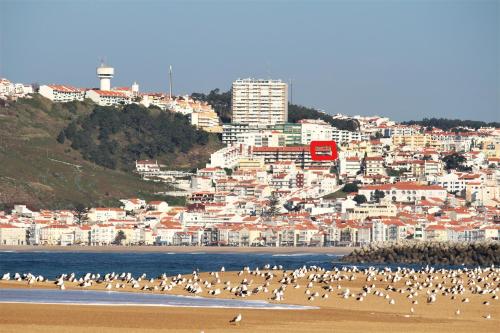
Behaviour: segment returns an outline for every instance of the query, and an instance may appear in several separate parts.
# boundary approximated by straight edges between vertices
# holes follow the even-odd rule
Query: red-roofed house
[[[86,97],[89,98],[97,104],[101,106],[109,106],[127,104],[131,102],[130,98],[124,93],[119,91],[97,90],[88,90],[86,93]]]
[[[39,94],[49,99],[54,102],[68,102],[77,100],[79,101],[83,101],[85,96],[85,90],[81,89],[70,86],[64,85],[41,85],[39,89]]]

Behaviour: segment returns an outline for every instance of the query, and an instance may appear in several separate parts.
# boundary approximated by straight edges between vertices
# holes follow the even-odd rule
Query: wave
[[[292,253],[288,254],[273,254],[272,257],[291,257],[308,256],[312,256],[319,255],[316,253]]]

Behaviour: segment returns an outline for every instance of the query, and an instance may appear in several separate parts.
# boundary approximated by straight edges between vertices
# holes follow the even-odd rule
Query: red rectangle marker
[[[311,158],[313,161],[317,161],[336,160],[338,157],[337,146],[335,141],[311,141],[310,146],[310,152]],[[331,153],[328,155],[318,154],[318,152],[323,152],[327,149],[324,148],[331,148],[329,149]]]

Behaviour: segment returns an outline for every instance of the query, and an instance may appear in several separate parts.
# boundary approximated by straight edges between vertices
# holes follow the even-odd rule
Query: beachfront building
[[[26,230],[22,228],[9,224],[0,223],[0,245],[26,245]]]
[[[91,245],[109,245],[115,241],[117,233],[114,225],[110,224],[96,224],[91,226],[91,235],[90,237]]]

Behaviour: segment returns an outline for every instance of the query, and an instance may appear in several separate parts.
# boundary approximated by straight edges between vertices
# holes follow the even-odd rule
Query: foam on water
[[[64,291],[52,289],[0,289],[0,303],[22,303],[45,304],[99,305],[116,306],[154,306],[177,307],[196,307],[219,308],[273,309],[277,310],[281,309],[296,310],[318,309],[317,307],[294,305],[269,303],[265,301],[251,300],[218,299],[195,296],[186,296],[154,294],[108,291],[78,290],[66,290]]]
[[[318,255],[315,253],[291,253],[287,254],[273,254],[272,257],[294,257],[307,256],[311,256]]]

